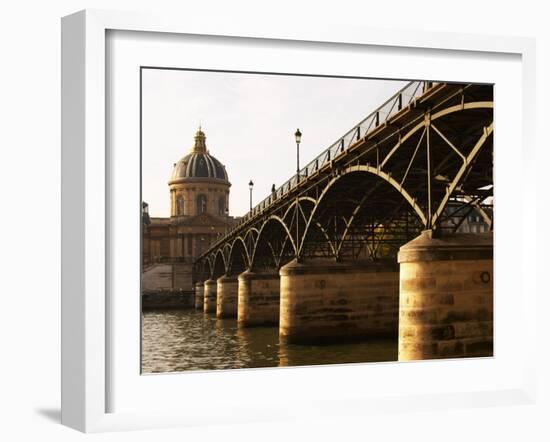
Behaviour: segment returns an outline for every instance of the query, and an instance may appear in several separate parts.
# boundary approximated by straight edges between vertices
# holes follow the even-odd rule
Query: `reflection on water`
[[[145,373],[219,369],[270,367],[362,362],[392,361],[397,360],[397,340],[379,340],[349,344],[319,345],[291,345],[279,343],[278,327],[238,328],[236,320],[232,319],[218,320],[214,316],[192,310],[172,311],[148,311],[143,313],[142,346],[142,369]]]

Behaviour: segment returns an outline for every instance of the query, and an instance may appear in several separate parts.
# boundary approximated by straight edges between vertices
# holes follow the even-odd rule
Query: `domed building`
[[[206,147],[206,137],[200,127],[195,136],[195,143],[190,153],[185,156],[175,163],[169,183],[171,203],[171,217],[197,216],[207,214],[223,217],[227,216],[230,183],[224,166],[221,162],[211,155]]]
[[[143,203],[143,239],[142,243],[143,263],[143,271],[142,284],[145,289],[177,289],[192,290],[191,274],[193,261],[209,248],[211,244],[236,222],[235,218],[229,216],[229,194],[231,185],[224,165],[210,153],[207,147],[205,134],[200,127],[194,138],[194,144],[189,153],[174,164],[168,183],[170,194],[170,218],[149,217],[147,203]]]

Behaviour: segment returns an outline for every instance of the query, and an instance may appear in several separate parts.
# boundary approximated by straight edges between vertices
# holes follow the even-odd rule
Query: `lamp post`
[[[295,138],[297,149],[297,167],[296,171],[297,177],[297,183],[299,180],[299,175],[300,171],[299,162],[299,147],[301,140],[302,133],[300,132],[299,128],[298,128],[295,133]]]
[[[226,236],[229,230],[229,211],[228,206],[226,206],[225,211],[225,228],[224,233]]]
[[[301,140],[302,134],[298,128],[295,133],[295,138],[297,150],[297,159],[296,182],[296,186],[298,186],[300,179],[299,153],[299,147]],[[298,210],[298,199],[296,194],[295,214],[296,226],[296,235],[295,244],[298,244],[299,238],[299,233]],[[298,252],[295,259],[299,262],[300,257]]]
[[[252,180],[251,179],[249,183],[250,199],[250,212],[252,212],[252,193],[254,184]]]

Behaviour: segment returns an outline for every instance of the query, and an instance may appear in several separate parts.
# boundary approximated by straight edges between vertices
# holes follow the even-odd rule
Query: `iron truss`
[[[438,231],[446,229],[456,230],[468,214],[475,210],[492,230],[493,158],[493,86],[489,85],[412,82],[352,129],[252,210],[229,232],[196,261],[194,275],[197,280],[215,278],[224,274],[236,274],[248,269],[278,268],[290,260],[320,257],[337,259],[377,259],[395,256],[399,247],[427,229]]]

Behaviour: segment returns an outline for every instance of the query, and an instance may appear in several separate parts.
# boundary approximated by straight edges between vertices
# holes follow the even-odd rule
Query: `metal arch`
[[[286,240],[283,244],[280,254],[277,254],[271,242],[270,241],[266,241],[266,243],[268,247],[274,262],[276,268],[279,268],[282,255],[284,251],[284,247],[286,244]],[[253,264],[254,263],[250,262],[250,265],[249,269],[250,269],[254,268]],[[257,245],[258,243],[259,245],[259,239],[258,241]]]
[[[237,240],[241,241],[245,247],[246,250],[246,244],[247,236],[249,232],[247,231],[243,238],[243,236],[242,235],[238,235],[234,238],[232,242],[228,243],[229,244],[230,252]]]
[[[449,114],[464,110],[483,109],[492,109],[495,104],[491,101],[481,101],[479,102],[470,102],[451,106],[436,112],[430,115],[430,122],[431,122]],[[427,122],[425,118],[404,135],[400,137],[399,141],[389,151],[380,164],[380,168],[382,168],[404,142],[419,130],[427,126]]]
[[[304,244],[314,218],[318,211],[319,206],[326,196],[327,191],[343,176],[345,176],[349,173],[360,170],[377,176],[391,185],[398,191],[413,209],[420,219],[424,226],[428,226],[427,217],[417,204],[415,199],[404,189],[402,184],[396,182],[389,173],[384,172],[381,170],[386,163],[405,141],[420,130],[425,129],[432,122],[452,113],[476,109],[492,109],[494,106],[493,101],[473,101],[475,102],[462,103],[450,106],[429,114],[429,122],[424,118],[421,120],[405,134],[400,136],[399,140],[381,160],[379,164],[383,165],[377,168],[366,166],[352,166],[344,168],[345,173],[338,177],[336,177],[326,183],[320,197],[316,199],[309,197],[301,197],[297,198],[298,201],[305,199],[313,201],[315,205],[312,210],[307,221],[306,226],[299,238],[294,239],[290,233],[289,228],[283,219],[278,216],[273,215],[265,221],[259,231],[254,227],[250,227],[244,236],[251,239],[253,244],[253,250],[249,251],[250,265],[256,258],[257,247],[260,236],[266,223],[273,219],[279,221],[285,230],[297,257],[304,249]],[[284,219],[296,204],[296,199],[292,198],[291,200],[284,203],[289,205],[286,207]],[[252,233],[253,230],[257,233],[256,239]],[[432,212],[428,216],[433,219]],[[432,221],[429,225],[433,225]]]
[[[399,183],[388,174],[368,165],[352,165],[344,169],[340,175],[331,179],[322,192],[315,207],[314,208],[306,225],[302,240],[300,244],[299,253],[301,252],[312,221],[319,207],[329,190],[341,179],[351,173],[360,172],[368,173],[379,177],[390,184],[402,195],[415,211],[425,226],[426,222],[426,217],[411,195],[402,188]]]
[[[242,238],[249,258],[250,260],[251,252],[259,234],[259,232],[257,228],[252,226],[245,232],[244,237],[242,235],[238,235]]]
[[[491,231],[493,227],[493,221],[491,217],[486,213],[483,207],[479,204],[478,199],[480,198],[473,198],[469,196],[464,195],[460,195],[463,199],[469,209],[462,215],[458,223],[459,224],[453,224],[454,232],[457,232],[462,224],[470,214],[473,211],[481,215],[482,218]],[[458,213],[463,207],[461,207],[450,214],[449,218]]]
[[[271,252],[271,254],[273,258],[273,260],[277,269],[281,267],[280,266],[281,256],[279,256],[276,253],[271,243],[268,240],[267,244]],[[284,247],[283,245],[280,255],[284,252]]]
[[[483,133],[474,146],[468,155],[457,173],[447,189],[445,197],[442,200],[432,219],[430,227],[431,228],[436,225],[437,220],[441,215],[450,198],[456,189],[462,178],[471,165],[487,139],[492,134],[494,122],[489,125],[490,126],[484,128]]]
[[[488,225],[489,229],[493,229],[493,221],[492,217],[490,217],[479,203],[469,196],[464,195],[466,196],[463,196],[467,202],[471,204],[484,220],[487,225]]]
[[[423,224],[426,225],[427,221],[425,215],[416,201],[396,180],[391,177],[391,175],[371,166],[351,166],[351,169],[359,169],[378,176],[391,185],[400,193],[413,209],[419,217]]]
[[[212,274],[212,266],[209,258],[205,258],[205,259],[200,261],[201,270],[200,273],[201,275],[204,274],[208,275],[208,278],[211,278]]]
[[[285,211],[282,217],[282,219],[287,219],[287,216],[294,207],[302,201],[306,200],[312,202],[315,206],[317,202],[313,197],[307,196],[300,196],[302,197],[295,198],[289,205]]]
[[[494,105],[493,101],[477,101],[454,105],[441,110],[429,115],[429,119],[425,118],[411,129],[404,135],[400,137],[398,142],[390,150],[381,163],[379,169],[383,167],[391,157],[404,142],[413,135],[420,130],[427,127],[440,118],[450,114],[466,110],[481,109],[493,109]],[[385,173],[380,170],[376,170],[376,174],[390,182],[405,198],[411,205],[426,227],[430,227],[434,225],[434,219],[429,212],[430,226],[429,226],[426,218],[420,207],[416,205],[415,200],[403,188],[401,183],[397,184],[395,180],[392,179],[390,175]],[[450,196],[451,191],[446,195]],[[493,124],[491,124],[491,133]]]
[[[227,261],[222,248],[220,248],[215,252],[213,265],[211,269],[212,273],[212,278],[214,275],[214,273],[216,269],[216,264],[218,255],[221,255],[224,269],[224,273],[226,273],[228,268],[227,267]]]
[[[233,255],[233,251],[237,242],[241,242],[242,245],[245,252],[245,264],[248,269],[250,266],[250,258],[249,253],[247,249],[246,244],[242,237],[238,235],[231,244],[227,262],[227,266],[226,270],[229,272],[231,269],[231,264]]]
[[[296,245],[288,228],[285,223],[281,217],[274,215],[272,215],[266,219],[259,230],[259,234],[254,245],[254,246],[250,262],[251,267],[254,263],[256,256],[257,247],[260,242],[261,237],[264,230],[266,226],[270,221],[274,220],[280,223],[285,231],[287,235],[287,239],[289,239],[293,248],[295,256],[297,255],[297,250]]]
[[[208,278],[211,279],[213,274],[213,265],[211,257],[212,253],[204,258],[205,263],[208,265]]]
[[[286,250],[286,246],[288,241],[290,238],[291,237],[286,236],[283,241],[282,244],[281,249],[277,257],[277,261],[280,265],[280,263],[284,255],[284,251]]]
[[[228,243],[225,243],[220,249],[222,250],[226,257],[229,257],[231,252],[232,244]]]
[[[334,246],[325,228],[318,222],[314,223],[319,229],[325,238],[334,256],[337,256],[337,250]],[[303,238],[305,238],[305,234],[304,234]],[[307,235],[307,231],[305,232]]]
[[[376,191],[383,181],[379,181],[373,188],[369,190],[369,192],[365,194],[361,200],[357,205],[349,219],[346,223],[346,226],[342,234],[342,237],[335,253],[335,257],[339,255],[342,247],[352,225],[357,215],[363,206],[363,205],[374,192]]]
[[[208,261],[210,265],[211,268],[213,264],[213,259],[215,259],[215,253],[210,253],[206,258]]]
[[[212,268],[213,268],[212,264],[208,259],[207,264],[208,268],[208,272],[209,278],[213,273]]]
[[[259,232],[259,230],[255,227],[250,227],[246,232],[243,239],[246,242],[248,239],[249,234],[254,242],[255,238],[252,236],[255,232],[258,236]]]
[[[477,102],[470,102],[462,104],[453,105],[435,113],[431,117],[432,121],[437,119],[448,114],[463,110],[482,109],[494,109],[494,101],[479,101]]]

